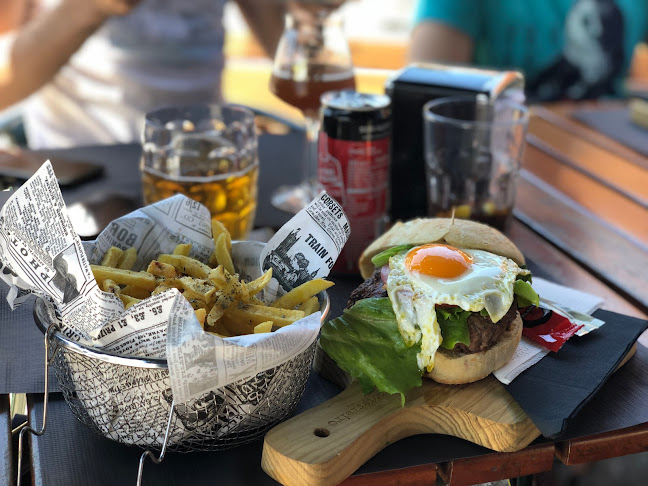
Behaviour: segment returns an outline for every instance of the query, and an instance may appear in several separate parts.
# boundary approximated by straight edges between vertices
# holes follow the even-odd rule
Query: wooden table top
[[[645,271],[648,266],[648,189],[648,158],[593,130],[571,118],[571,111],[584,105],[558,104],[533,108],[515,212],[516,217],[509,235],[522,251],[562,284],[601,296],[605,299],[604,309],[641,318],[648,318],[648,277]],[[438,473],[448,484],[470,484],[530,474],[550,470],[555,456],[567,464],[574,464],[643,451],[648,447],[648,424],[642,424],[631,428],[563,442],[533,444],[520,452],[487,454],[441,463],[355,475],[346,480],[344,484],[412,484],[433,483]],[[639,341],[648,346],[648,338],[645,333]],[[597,104],[591,108],[604,110],[607,105]],[[646,358],[646,350],[642,348],[642,356]]]
[[[583,104],[559,103],[554,105],[533,107],[516,206],[516,215],[535,235],[528,235],[525,230],[514,228],[512,236],[524,253],[538,259],[549,258],[543,264],[558,276],[557,281],[605,297],[605,308],[639,317],[646,317],[648,310],[648,275],[644,270],[648,262],[648,158],[571,118],[570,113],[576,109],[583,109]],[[584,105],[602,112],[619,105],[599,103]]]

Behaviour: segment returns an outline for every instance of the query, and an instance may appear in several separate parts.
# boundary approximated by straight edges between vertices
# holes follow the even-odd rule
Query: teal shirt
[[[501,69],[519,69],[526,75],[528,98],[543,100],[566,98],[581,99],[623,94],[623,81],[629,68],[634,48],[645,37],[648,30],[648,1],[640,0],[418,0],[415,16],[415,24],[428,20],[440,21],[465,33],[473,39],[475,48],[473,64]]]

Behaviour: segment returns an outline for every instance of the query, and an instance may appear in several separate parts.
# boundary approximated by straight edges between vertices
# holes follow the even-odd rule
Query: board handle
[[[391,395],[375,391],[364,395],[359,384],[354,382],[340,394],[319,406],[309,410],[273,428],[265,437],[262,458],[262,467],[267,474],[285,485],[317,485],[336,484],[352,474],[356,469],[388,444],[385,431],[390,428],[386,426],[385,421],[402,407],[400,395]]]
[[[338,484],[374,455],[390,444],[412,435],[437,433],[455,436],[497,451],[513,451],[523,449],[541,433],[498,381],[491,376],[473,384],[456,386],[439,384],[425,379],[422,386],[408,391],[404,407],[399,394],[392,395],[375,391],[365,395],[356,381],[337,396],[273,428],[265,437],[262,458],[262,467],[267,474],[285,485],[323,485]]]

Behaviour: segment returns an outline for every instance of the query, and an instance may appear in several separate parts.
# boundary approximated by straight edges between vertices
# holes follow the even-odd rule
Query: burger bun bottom
[[[522,332],[522,319],[518,313],[507,330],[496,344],[485,351],[474,353],[459,355],[443,348],[439,348],[435,356],[435,366],[433,370],[425,375],[437,382],[445,384],[464,384],[474,382],[484,378],[507,363],[512,357],[520,341]]]

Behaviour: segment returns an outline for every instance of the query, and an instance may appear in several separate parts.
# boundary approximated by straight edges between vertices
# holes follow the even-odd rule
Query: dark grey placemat
[[[631,122],[629,110],[626,106],[622,108],[608,110],[586,109],[577,110],[572,113],[572,117],[624,145],[647,157],[648,155],[648,130]],[[642,160],[632,160],[633,163],[639,164],[648,169],[648,163],[642,164]]]
[[[33,297],[21,306],[12,311],[6,299],[9,287],[4,281],[0,280],[0,394],[11,393],[44,393],[44,374],[45,356],[44,337],[35,324],[33,316]],[[50,375],[50,391],[59,391],[58,384],[52,372]]]

